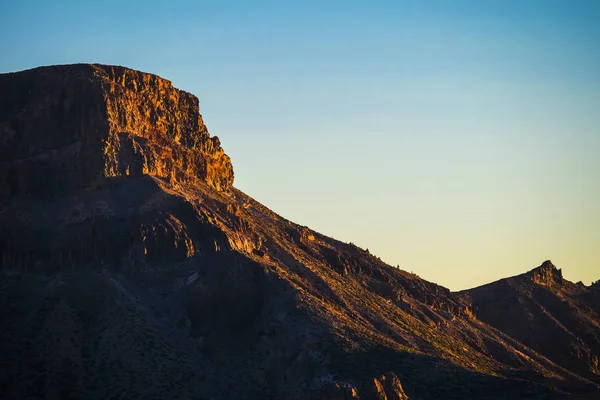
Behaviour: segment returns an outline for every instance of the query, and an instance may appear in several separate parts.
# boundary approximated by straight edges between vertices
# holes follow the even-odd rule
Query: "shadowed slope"
[[[524,274],[465,291],[461,293],[473,303],[478,318],[504,332],[539,353],[570,370],[600,383],[600,368],[598,358],[600,354],[600,290],[594,285],[587,287],[581,283],[575,284],[563,278],[561,271],[549,261],[545,261],[542,265]]]

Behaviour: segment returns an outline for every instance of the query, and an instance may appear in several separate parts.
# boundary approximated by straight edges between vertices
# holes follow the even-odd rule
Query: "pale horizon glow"
[[[289,2],[197,1],[146,2],[108,1],[92,5],[63,0],[5,4],[0,15],[0,73],[44,65],[94,62],[119,65],[154,73],[172,81],[175,86],[199,96],[201,111],[210,133],[219,137],[234,166],[236,186],[282,216],[339,240],[355,243],[392,264],[456,291],[525,272],[550,258],[568,280],[589,284],[600,277],[600,2],[555,0],[441,1],[318,1]]]

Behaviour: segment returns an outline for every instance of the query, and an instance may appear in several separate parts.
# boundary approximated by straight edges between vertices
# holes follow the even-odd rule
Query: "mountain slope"
[[[522,275],[505,279],[462,292],[473,305],[479,319],[500,330],[539,353],[567,368],[600,384],[600,368],[598,358],[600,354],[600,291],[597,285],[588,287],[580,283],[575,284],[563,278],[561,270],[557,269],[549,260],[540,266]]]
[[[593,397],[599,393],[594,377],[524,342],[488,321],[477,296],[451,291],[388,265],[355,245],[340,242],[284,219],[233,187],[233,171],[228,158],[201,121],[195,97],[173,88],[161,78],[120,67],[77,65],[43,68],[0,76],[1,109],[0,174],[1,179],[0,248],[2,271],[0,278],[0,354],[5,354],[0,376],[0,390],[10,398],[347,398],[376,399]]]

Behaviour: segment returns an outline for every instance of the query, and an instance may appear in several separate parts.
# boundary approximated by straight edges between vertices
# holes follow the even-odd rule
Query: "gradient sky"
[[[123,65],[162,76],[199,97],[202,113],[211,134],[218,135],[235,168],[236,186],[285,217],[344,241],[352,241],[388,262],[455,290],[474,286],[526,271],[551,258],[569,280],[589,282],[600,279],[600,0],[347,1],[100,1],[2,1],[0,8],[0,72],[16,71],[41,65],[92,62]]]

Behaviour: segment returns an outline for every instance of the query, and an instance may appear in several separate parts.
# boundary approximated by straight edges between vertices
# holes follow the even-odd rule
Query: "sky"
[[[568,280],[590,283],[600,278],[600,1],[595,0],[281,1],[179,1],[14,1],[0,0],[0,72],[16,71],[42,65],[88,62],[122,65],[159,75],[199,97],[201,112],[211,134],[219,137],[234,166],[236,186],[283,216],[332,237],[361,246],[389,263],[457,291],[528,271],[550,258]]]

